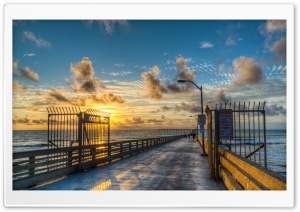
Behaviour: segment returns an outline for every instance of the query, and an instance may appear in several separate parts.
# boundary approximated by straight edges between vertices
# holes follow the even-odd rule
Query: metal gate
[[[221,146],[241,156],[266,167],[267,167],[266,137],[266,135],[265,103],[265,102],[255,105],[255,101],[251,106],[250,101],[246,106],[245,102],[243,104],[239,103],[219,105],[215,105],[215,109],[210,109],[207,105],[205,110],[207,117],[207,126],[208,148],[208,160],[211,172],[211,176],[214,177],[219,176],[218,169],[219,164],[218,147]],[[228,129],[228,134],[232,136],[224,136],[224,132],[222,132],[222,125],[220,113],[224,113],[222,112],[227,111],[231,112],[230,119],[231,117],[231,129]]]
[[[60,158],[61,159],[68,158],[68,164],[64,162],[53,165],[48,165],[48,171],[61,168],[67,165],[77,165],[80,171],[84,170],[101,163],[107,159],[108,155],[108,146],[110,138],[110,114],[94,109],[89,109],[85,112],[81,112],[79,107],[51,107],[47,108],[48,114],[48,149],[62,148],[66,148],[66,152],[62,152],[48,155],[48,160]],[[78,147],[78,152],[67,151],[67,147]]]

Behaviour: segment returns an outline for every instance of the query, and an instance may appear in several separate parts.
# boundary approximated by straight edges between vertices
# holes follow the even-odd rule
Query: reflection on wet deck
[[[72,174],[61,180],[38,188],[31,188],[34,190],[91,190],[95,191],[112,190],[226,190],[222,181],[215,181],[210,178],[210,170],[209,172],[207,157],[202,157],[201,152],[202,148],[197,141],[189,140],[183,138],[145,152],[137,154],[127,158],[99,167],[92,169],[87,172]]]

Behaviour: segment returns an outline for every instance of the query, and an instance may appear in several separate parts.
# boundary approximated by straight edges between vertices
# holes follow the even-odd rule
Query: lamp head
[[[177,80],[178,83],[182,83],[187,82],[186,80]]]

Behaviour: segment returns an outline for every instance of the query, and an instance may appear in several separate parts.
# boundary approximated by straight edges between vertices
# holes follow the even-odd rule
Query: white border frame
[[[4,6],[4,86],[5,101],[4,110],[4,123],[11,123],[12,117],[12,75],[10,71],[12,66],[12,20],[19,19],[29,20],[48,19],[75,19],[79,20],[88,19],[134,19],[138,20],[145,19],[172,19],[193,20],[197,19],[214,20],[248,20],[287,19],[287,48],[288,52],[287,65],[287,131],[287,191],[166,191],[103,191],[99,192],[77,191],[12,191],[12,160],[11,156],[12,150],[12,124],[5,124],[4,129],[4,151],[4,203],[6,207],[292,207],[294,203],[294,80],[294,6],[290,4],[199,4],[195,3],[187,4],[180,3],[174,4],[135,4],[112,4],[106,3],[104,4],[8,4]]]

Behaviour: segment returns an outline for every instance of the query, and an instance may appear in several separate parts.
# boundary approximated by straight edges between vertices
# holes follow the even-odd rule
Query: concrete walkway
[[[198,142],[184,138],[178,140],[150,150],[132,156],[104,166],[95,168],[85,172],[68,175],[63,178],[53,182],[29,189],[31,190],[226,190],[222,181],[215,181],[210,179],[210,173],[207,158],[200,155],[202,148]]]

